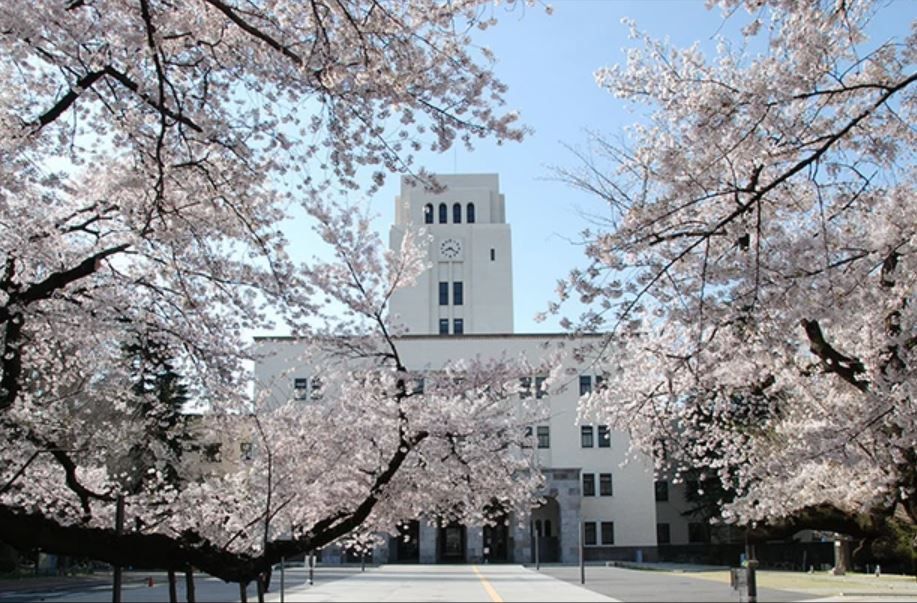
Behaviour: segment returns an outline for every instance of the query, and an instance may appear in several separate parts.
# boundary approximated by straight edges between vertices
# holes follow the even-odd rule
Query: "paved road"
[[[51,603],[85,603],[101,601],[111,601],[111,579],[88,582],[75,580],[69,584],[57,584],[50,586],[25,586],[14,591],[6,590],[0,593],[0,603],[24,603],[36,601],[45,601]],[[166,574],[158,572],[126,572],[124,578],[124,585],[122,589],[122,600],[126,603],[165,602],[169,600]],[[201,603],[238,601],[240,593],[238,584],[228,584],[221,580],[203,575],[195,575],[195,600]],[[319,566],[314,571],[315,588],[360,573],[359,566]],[[304,585],[307,579],[305,568],[288,568],[286,572],[286,585],[288,589]],[[179,601],[187,601],[183,575],[178,575],[177,594]],[[248,585],[248,601],[257,601],[255,585]],[[272,589],[280,589],[280,571],[273,573]],[[154,587],[147,586],[147,577],[153,577]]]
[[[519,601],[544,602],[612,602],[617,600],[517,565],[385,565],[334,583],[286,590],[285,602],[316,602],[397,601],[402,602],[439,601],[487,602],[494,603]],[[274,593],[266,600],[279,601],[279,594]]]
[[[629,602],[662,601],[732,603],[738,601],[738,593],[732,589],[730,585],[691,577],[689,573],[675,573],[629,569],[600,566],[586,566],[586,588]],[[775,602],[800,601],[815,598],[811,594],[770,589],[758,588],[759,601]],[[541,573],[572,583],[580,585],[580,570],[578,566],[541,566]]]

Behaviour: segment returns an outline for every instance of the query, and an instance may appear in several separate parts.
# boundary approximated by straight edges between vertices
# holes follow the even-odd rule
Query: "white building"
[[[404,537],[392,539],[388,547],[374,550],[376,561],[413,561],[425,563],[482,560],[486,545],[490,561],[530,562],[533,558],[533,530],[539,531],[541,561],[577,562],[582,521],[586,560],[655,558],[657,533],[653,475],[649,462],[624,462],[627,451],[626,437],[600,426],[576,424],[576,411],[578,396],[598,384],[596,375],[572,365],[573,381],[563,392],[547,397],[551,417],[545,424],[535,426],[540,460],[545,474],[547,504],[533,511],[531,522],[510,521],[508,527],[489,528],[458,526],[436,527],[423,522],[412,523]],[[410,333],[398,340],[406,367],[418,371],[437,370],[453,359],[521,354],[533,360],[543,354],[545,341],[565,339],[565,335],[513,333],[512,245],[504,198],[500,192],[497,174],[436,176],[447,190],[434,194],[403,182],[401,195],[396,198],[396,220],[390,231],[390,245],[398,247],[408,225],[425,225],[433,236],[430,252],[433,267],[412,288],[401,291],[392,299],[392,309],[407,326]],[[275,353],[256,367],[257,382],[281,400],[295,396],[311,385],[307,367],[290,372],[290,363],[303,354],[303,343],[290,338],[261,338],[260,343]]]

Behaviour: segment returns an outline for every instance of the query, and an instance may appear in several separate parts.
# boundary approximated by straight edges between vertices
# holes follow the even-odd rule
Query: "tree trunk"
[[[193,568],[189,567],[185,571],[186,585],[186,590],[187,592],[186,597],[188,603],[196,603],[194,585]]]
[[[168,573],[169,603],[177,603],[177,598],[176,579],[175,570],[170,568],[168,571]]]
[[[247,603],[247,584],[243,582],[239,582],[240,596],[240,603]]]

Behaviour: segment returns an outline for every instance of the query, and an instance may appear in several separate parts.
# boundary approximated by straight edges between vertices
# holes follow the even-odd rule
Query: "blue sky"
[[[553,15],[547,15],[541,6],[492,9],[499,24],[475,36],[480,44],[489,47],[497,55],[496,74],[509,86],[507,108],[519,110],[523,122],[535,130],[522,143],[478,144],[473,153],[460,148],[442,155],[422,154],[417,159],[435,173],[497,172],[507,203],[507,219],[513,227],[515,332],[559,331],[556,319],[537,324],[532,318],[553,299],[556,282],[574,266],[584,264],[582,249],[573,243],[588,224],[585,214],[603,211],[597,200],[551,179],[551,166],[576,167],[577,161],[565,146],[584,147],[589,129],[615,136],[640,117],[635,111],[596,86],[592,75],[598,68],[624,62],[623,49],[639,42],[627,39],[628,29],[620,23],[623,17],[635,18],[639,28],[656,37],[667,37],[678,46],[687,46],[697,41],[712,52],[714,35],[732,35],[745,20],[744,13],[724,26],[720,9],[706,10],[702,1],[684,0],[560,0],[553,3]],[[891,4],[876,23],[877,34],[893,31],[903,37],[917,12],[917,1],[900,0]],[[370,203],[371,211],[379,216],[374,223],[386,241],[400,179],[392,177]]]

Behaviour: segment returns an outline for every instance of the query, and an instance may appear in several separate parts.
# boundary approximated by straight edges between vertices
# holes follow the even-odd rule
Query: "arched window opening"
[[[440,224],[445,224],[447,221],[447,207],[445,203],[440,203],[438,210],[439,216],[439,220],[438,220]]]
[[[475,215],[475,207],[473,203],[467,203],[467,223],[475,223],[476,218]]]
[[[424,224],[433,224],[433,205],[428,203],[424,208]]]
[[[458,202],[453,205],[453,223],[457,224],[462,222],[461,213],[461,206]]]

